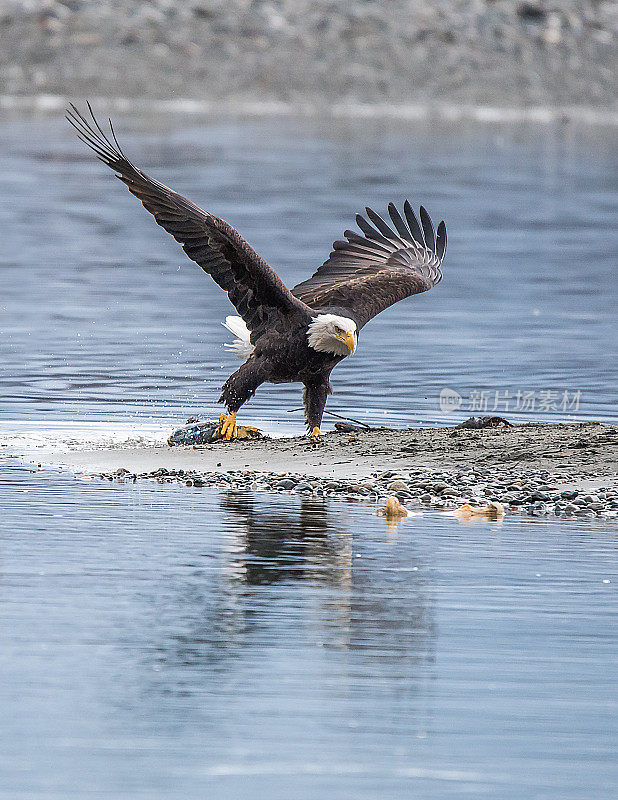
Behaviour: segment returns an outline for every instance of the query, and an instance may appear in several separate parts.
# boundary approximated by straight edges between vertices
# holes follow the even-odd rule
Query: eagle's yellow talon
[[[229,440],[232,438],[236,438],[237,434],[236,417],[236,412],[232,412],[229,414],[221,414],[219,422],[220,422],[219,433],[220,437]]]
[[[215,439],[223,439],[227,441],[232,440],[254,439],[262,437],[261,431],[257,428],[253,426],[236,425],[236,413],[221,414],[219,421],[219,426],[216,432]]]
[[[322,435],[322,434],[319,427],[314,427],[311,432],[310,435],[310,441],[314,442],[318,442],[321,441]]]

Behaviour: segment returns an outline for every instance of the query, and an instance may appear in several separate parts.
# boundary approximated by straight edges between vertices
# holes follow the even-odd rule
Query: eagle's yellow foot
[[[314,427],[311,432],[310,435],[310,441],[316,443],[322,440],[322,436],[323,436],[319,428],[320,427]]]
[[[220,422],[218,433],[220,437],[229,440],[238,436],[238,429],[236,425],[236,412],[232,412],[229,414],[221,414],[219,421]]]

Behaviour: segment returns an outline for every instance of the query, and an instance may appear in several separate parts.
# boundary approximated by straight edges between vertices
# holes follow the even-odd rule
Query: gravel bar
[[[616,3],[596,0],[459,0],[353,0],[344,3],[331,0],[169,0],[0,0],[0,23],[3,45],[0,49],[0,96],[6,98],[64,96],[75,100],[85,97],[179,99],[216,103],[216,111],[230,104],[235,107],[282,103],[300,109],[311,106],[334,110],[358,105],[408,108],[440,104],[512,108],[582,107],[616,112]]]
[[[509,512],[537,516],[550,515],[584,517],[618,518],[618,426],[591,422],[572,424],[539,423],[478,430],[450,428],[403,429],[375,429],[349,434],[329,432],[320,444],[312,444],[305,438],[267,439],[245,442],[219,442],[199,447],[135,447],[76,451],[53,458],[53,463],[88,477],[120,482],[155,481],[161,484],[175,483],[194,488],[210,487],[229,491],[269,491],[295,493],[304,496],[329,497],[380,504],[393,494],[410,510],[422,508],[449,510],[468,502],[475,507],[494,500],[503,504]]]

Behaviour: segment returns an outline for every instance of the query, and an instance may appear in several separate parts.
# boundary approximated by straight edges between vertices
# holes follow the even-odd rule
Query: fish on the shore
[[[226,439],[241,438],[236,414],[262,383],[302,383],[305,418],[311,438],[318,441],[326,399],[331,392],[330,375],[334,367],[356,350],[360,329],[375,316],[401,299],[429,290],[442,279],[441,267],[446,247],[446,228],[443,220],[435,230],[427,211],[420,206],[420,222],[407,200],[403,205],[403,216],[392,202],[388,205],[389,223],[367,206],[366,216],[355,217],[361,234],[346,229],[345,240],[335,240],[331,254],[312,276],[289,290],[274,271],[227,222],[203,210],[135,167],[122,151],[110,122],[110,136],[103,132],[88,103],[91,121],[81,114],[73,104],[66,115],[80,137],[142,203],[160,225],[178,241],[189,256],[223,288],[240,316],[228,316],[223,324],[236,337],[231,347],[245,363],[225,381],[220,399],[227,409],[219,418],[219,436]]]
[[[219,422],[215,421],[207,421],[201,422],[195,419],[190,421],[184,426],[176,430],[168,438],[166,443],[170,446],[199,446],[212,443],[222,439]],[[236,438],[240,440],[259,439],[264,438],[263,434],[258,428],[251,426],[238,426],[238,429]]]

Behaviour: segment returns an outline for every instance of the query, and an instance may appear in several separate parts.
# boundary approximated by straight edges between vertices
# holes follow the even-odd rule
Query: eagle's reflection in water
[[[329,519],[324,499],[300,497],[299,506],[295,507],[289,502],[265,515],[262,509],[256,509],[253,495],[230,493],[223,496],[221,507],[231,517],[235,518],[237,534],[231,544],[229,564],[232,582],[234,578],[249,586],[307,579],[338,584],[349,576],[351,559],[350,552],[350,538],[344,525],[337,525],[335,514]]]
[[[178,590],[174,606],[184,608],[182,630],[169,630],[164,656],[167,666],[232,671],[239,660],[247,663],[265,648],[273,652],[283,647],[290,657],[305,659],[305,669],[318,648],[328,660],[327,652],[355,652],[366,668],[377,660],[397,675],[397,685],[409,678],[425,683],[431,676],[435,632],[433,605],[427,569],[416,551],[411,537],[394,534],[366,508],[318,498],[270,497],[265,501],[254,495],[230,492],[220,496],[219,504],[227,522],[222,553],[214,569],[211,553],[203,557],[212,567],[194,572]],[[368,526],[366,532],[359,524],[359,519]]]

